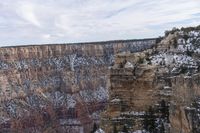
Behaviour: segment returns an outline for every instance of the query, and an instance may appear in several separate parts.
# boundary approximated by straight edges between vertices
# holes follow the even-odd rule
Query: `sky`
[[[137,39],[157,37],[163,35],[165,30],[171,29],[174,27],[179,27],[196,26],[200,24],[200,0],[0,0],[0,46],[12,46],[19,45],[57,43],[87,42],[112,40],[131,39]]]

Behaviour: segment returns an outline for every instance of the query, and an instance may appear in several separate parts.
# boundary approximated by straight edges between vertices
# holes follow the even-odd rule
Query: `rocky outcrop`
[[[166,91],[170,89],[167,77],[164,79],[158,74],[157,70],[159,67],[152,65],[145,64],[141,64],[141,59],[136,60],[138,55],[141,55],[141,58],[145,58],[144,53],[146,52],[140,53],[142,54],[137,53],[124,55],[117,55],[115,59],[117,63],[110,70],[110,85],[109,94],[110,98],[108,106],[106,110],[102,115],[102,120],[101,124],[103,129],[108,133],[112,133],[115,127],[118,132],[123,131],[124,127],[126,127],[128,131],[133,132],[139,130],[143,130],[143,125],[146,113],[151,107],[157,110],[159,110],[162,101],[166,102],[166,105],[170,99],[170,95]],[[158,111],[155,115],[157,119],[161,121],[162,112]],[[120,61],[123,58],[125,60],[124,67],[116,67],[121,65]],[[133,65],[133,67],[125,67],[129,63]],[[159,74],[164,74],[163,72]]]
[[[195,133],[199,132],[199,127],[196,126],[199,124],[195,123],[195,121],[199,121],[198,112],[195,111],[199,110],[199,109],[198,103],[198,99],[200,95],[200,88],[199,83],[200,75],[199,73],[191,76],[179,76],[175,78],[172,79],[172,88],[174,97],[173,98],[171,102],[171,112],[170,119],[172,127],[172,132],[178,132],[191,133]],[[178,90],[177,88],[178,85]]]
[[[122,53],[115,55],[115,65],[110,69],[110,73],[109,80],[110,78],[109,91],[109,102],[106,111],[102,115],[101,127],[108,133],[117,132],[126,132],[169,133],[199,133],[200,131],[199,125],[200,119],[200,87],[199,83],[200,67],[199,53],[200,45],[200,27],[190,28],[175,29],[167,34],[162,40],[151,49],[135,53]]]
[[[112,65],[114,54],[121,52],[135,52],[150,48],[156,43],[156,39],[146,39],[144,40],[110,41],[110,42],[91,43],[69,44],[42,45],[28,46],[6,47],[0,48],[0,127],[0,131],[5,132],[45,132],[51,133],[58,132],[77,133],[90,132],[92,128],[93,122],[99,122],[99,114],[104,108],[107,103],[108,98],[107,79],[109,70],[108,67]]]

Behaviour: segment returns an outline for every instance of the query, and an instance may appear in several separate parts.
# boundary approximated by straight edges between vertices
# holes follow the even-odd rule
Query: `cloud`
[[[89,41],[98,41],[103,40],[143,38],[152,37],[156,37],[163,34],[165,30],[172,28],[172,27],[193,26],[197,25],[200,19],[200,8],[197,6],[200,5],[200,1],[194,0],[161,0],[163,1],[157,0],[152,1],[146,0],[70,0],[28,0],[30,1],[22,0],[17,0],[14,2],[10,0],[0,2],[0,45],[7,45],[53,43],[55,43]]]
[[[25,3],[21,2],[18,4],[19,9],[18,7],[17,10],[16,10],[19,16],[20,17],[27,21],[28,22],[34,25],[35,26],[36,26],[40,27],[41,25],[41,24],[36,16],[35,11],[36,7],[31,3],[23,2]]]

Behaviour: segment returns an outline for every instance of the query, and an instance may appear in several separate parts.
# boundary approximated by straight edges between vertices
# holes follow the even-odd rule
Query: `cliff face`
[[[109,88],[109,100],[107,109],[102,114],[102,118],[101,125],[106,133],[119,132],[131,132],[136,133],[140,132],[149,133],[199,133],[200,131],[199,125],[200,119],[200,81],[199,83],[200,75],[200,62],[199,58],[200,52],[199,53],[200,45],[200,27],[195,28],[186,28],[173,30],[162,39],[161,42],[151,49],[135,53],[123,53],[115,55],[115,65],[111,68],[109,77],[110,81]]]
[[[28,46],[10,47],[0,48],[0,107],[0,130],[4,132],[54,132],[70,132],[68,133],[89,132],[92,128],[93,122],[99,122],[99,114],[104,108],[107,102],[108,98],[107,80],[109,71],[108,68],[113,62],[114,53],[123,52],[135,52],[150,48],[156,43],[156,39],[148,39],[146,40],[114,41],[98,43],[78,44],[64,44],[50,45]]]
[[[136,57],[141,57],[145,58],[146,52],[142,53],[115,55],[116,63],[110,70],[110,86],[109,93],[110,99],[106,111],[102,115],[102,120],[101,124],[106,133],[113,133],[115,128],[119,132],[123,132],[125,128],[130,132],[132,132],[140,130],[144,130],[144,119],[152,119],[152,121],[157,120],[157,127],[162,125],[162,121],[166,123],[165,128],[168,128],[168,104],[171,98],[171,87],[169,87],[171,80],[169,80],[167,76],[165,78],[165,72],[159,73],[158,69],[163,70],[157,66],[146,64],[137,64],[141,62],[141,58]],[[160,129],[152,131],[152,133],[164,133]],[[148,114],[151,109],[153,109],[153,114]],[[147,115],[153,115],[155,118],[151,118]],[[125,63],[119,63],[123,61]],[[167,108],[162,108],[165,106]]]
[[[181,76],[179,76],[175,78],[172,79],[172,91],[174,96],[171,102],[171,112],[170,119],[172,127],[172,132],[196,133],[198,133],[200,130],[198,124],[200,119],[199,118],[199,106],[200,86],[200,82],[199,84],[200,79],[200,75],[199,73],[194,75],[185,77]],[[178,86],[178,90],[177,88]]]

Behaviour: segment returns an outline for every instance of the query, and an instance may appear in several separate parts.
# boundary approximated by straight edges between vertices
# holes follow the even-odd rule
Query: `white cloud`
[[[70,0],[29,0],[28,2],[24,0],[17,0],[14,2],[11,0],[0,2],[0,44],[11,44],[15,45],[19,44],[42,43],[76,42],[85,41],[95,41],[104,40],[136,38],[156,37],[162,34],[167,29],[176,26],[180,27],[183,26],[190,26],[197,25],[200,19],[200,1],[194,0],[161,0],[163,1],[157,0],[152,1],[146,0]]]
[[[18,4],[18,8],[16,10],[19,16],[20,17],[21,17],[28,22],[36,26],[40,27],[41,25],[41,24],[36,16],[35,12],[36,8],[32,3],[25,2],[21,2],[19,3]]]

